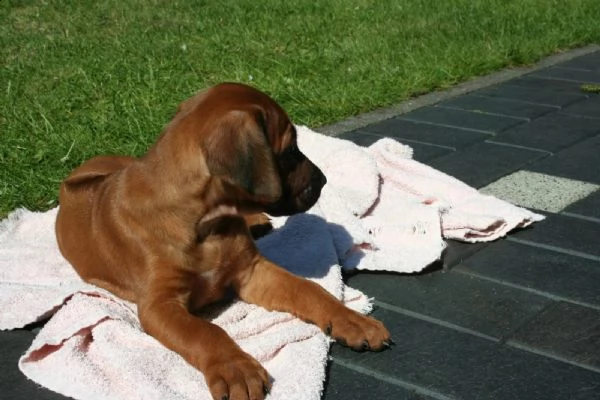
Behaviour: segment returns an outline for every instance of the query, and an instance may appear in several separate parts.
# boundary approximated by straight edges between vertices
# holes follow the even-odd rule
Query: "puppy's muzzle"
[[[313,164],[308,161],[302,171],[307,171],[310,175],[305,179],[300,180],[297,187],[288,187],[284,194],[277,202],[266,205],[265,212],[273,216],[291,215],[304,212],[311,208],[318,201],[322,189],[326,182],[326,178],[322,172]]]
[[[317,201],[320,196],[323,187],[327,181],[325,176],[320,169],[315,166],[308,185],[298,196],[298,200],[302,209],[306,210],[313,206]]]

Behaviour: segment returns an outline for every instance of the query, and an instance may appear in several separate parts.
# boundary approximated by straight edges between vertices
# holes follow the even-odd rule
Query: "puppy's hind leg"
[[[97,157],[90,159],[74,170],[71,173],[64,181],[64,186],[68,188],[90,183],[100,178],[102,178],[124,168],[131,163],[134,159],[133,157],[123,156],[97,156]]]

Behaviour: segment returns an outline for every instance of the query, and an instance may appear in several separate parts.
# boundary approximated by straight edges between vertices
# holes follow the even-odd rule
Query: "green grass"
[[[546,54],[600,40],[600,0],[289,0],[154,1],[142,0],[59,0],[17,1],[3,0],[0,7],[0,218],[19,205],[38,210],[55,206],[58,183],[71,169],[93,155],[104,153],[140,154],[149,146],[176,109],[177,104],[199,89],[221,81],[238,81],[250,83],[272,95],[286,108],[295,122],[315,127],[440,88],[508,66],[532,63]]]
[[[581,90],[586,93],[593,93],[597,94],[600,93],[600,85],[598,84],[584,84],[581,86]]]

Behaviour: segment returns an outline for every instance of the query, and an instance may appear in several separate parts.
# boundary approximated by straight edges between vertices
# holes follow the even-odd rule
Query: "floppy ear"
[[[229,111],[219,123],[214,133],[207,136],[202,146],[206,162],[211,175],[224,178],[247,192],[261,202],[270,203],[275,201],[281,197],[282,188],[279,173],[275,163],[272,149],[267,139],[264,121],[261,115],[254,115],[250,112],[237,110]]]

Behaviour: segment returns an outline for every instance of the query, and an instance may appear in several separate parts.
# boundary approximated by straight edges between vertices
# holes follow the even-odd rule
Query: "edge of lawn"
[[[592,44],[584,47],[578,48],[547,56],[531,66],[508,68],[483,76],[473,78],[441,91],[434,91],[399,103],[388,107],[381,108],[344,119],[338,122],[315,128],[318,132],[329,135],[334,136],[401,115],[422,107],[428,106],[464,94],[501,83],[517,77],[591,53],[600,51],[600,45]]]

